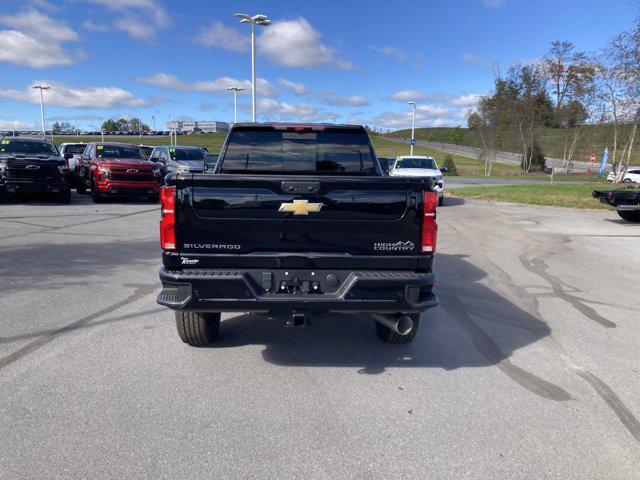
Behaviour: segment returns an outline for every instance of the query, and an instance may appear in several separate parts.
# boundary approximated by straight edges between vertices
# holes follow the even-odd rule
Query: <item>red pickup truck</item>
[[[101,142],[103,143],[88,143],[76,169],[77,183],[77,192],[82,194],[90,190],[93,202],[98,203],[107,197],[116,196],[145,196],[151,201],[158,202],[159,188],[161,180],[161,173],[155,163],[146,159],[139,146],[123,143]]]

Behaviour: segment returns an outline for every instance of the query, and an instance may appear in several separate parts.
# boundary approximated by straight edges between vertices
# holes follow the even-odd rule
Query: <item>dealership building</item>
[[[176,120],[167,122],[167,130],[174,130],[179,133],[198,133],[196,132],[210,133],[229,132],[229,125],[227,122],[213,121]]]

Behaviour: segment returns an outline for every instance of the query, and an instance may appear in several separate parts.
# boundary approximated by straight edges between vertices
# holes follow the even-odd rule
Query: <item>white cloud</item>
[[[455,106],[462,107],[468,107],[475,106],[478,102],[482,96],[482,94],[470,94],[466,95],[463,95],[459,97],[452,99],[450,103]]]
[[[54,43],[48,44],[20,32],[12,30],[0,31],[0,61],[3,61],[33,68],[43,68],[57,66],[64,66],[73,64],[76,60],[68,53],[64,51],[60,45]]]
[[[0,130],[4,131],[19,130],[31,130],[35,129],[35,125],[32,123],[27,123],[19,120],[15,120],[11,121],[11,120],[0,119]]]
[[[368,100],[361,95],[342,96],[329,92],[321,92],[316,95],[316,98],[329,104],[335,106],[366,106],[370,104]]]
[[[369,45],[369,48],[380,53],[384,55],[391,56],[399,60],[404,60],[407,58],[407,54],[403,50],[387,45],[381,46],[383,47],[378,47],[373,45]]]
[[[342,59],[336,59],[336,64],[340,69],[347,70],[358,70],[358,69],[357,65],[352,62],[348,60]]]
[[[99,23],[96,23],[90,20],[85,20],[87,21],[83,22],[83,27],[87,30],[93,32],[104,32],[108,31],[108,29],[107,25]]]
[[[461,123],[461,112],[447,108],[428,105],[418,105],[416,108],[416,126],[438,126],[457,125]],[[396,129],[401,128],[407,128],[411,126],[413,113],[411,109],[407,108],[406,110],[385,112],[372,119],[370,124]]]
[[[242,32],[236,29],[229,27],[218,21],[213,21],[209,26],[202,29],[196,38],[197,42],[207,47],[213,47],[236,52],[248,52],[250,48],[250,37],[248,32]]]
[[[216,105],[211,102],[204,102],[198,106],[199,109],[203,111],[210,111],[215,110],[216,106]]]
[[[76,87],[68,86],[58,82],[45,80],[34,82],[52,87],[44,92],[46,104],[71,108],[93,108],[136,107],[149,103],[128,91],[118,87]],[[0,89],[0,97],[37,104],[41,101],[38,90],[27,87],[23,90]]]
[[[496,9],[500,7],[504,4],[505,4],[507,0],[482,0],[484,7],[488,9]]]
[[[70,41],[78,41],[79,37],[75,31],[67,27],[63,22],[58,19],[54,20],[32,8],[13,16],[0,16],[0,22],[14,30],[19,31],[36,39],[58,43]]]
[[[259,116],[264,119],[271,120],[298,121],[312,122],[319,121],[320,117],[320,113],[313,105],[302,103],[297,103],[279,102],[269,98],[259,98],[257,108]],[[242,109],[248,111],[251,105],[247,105]]]
[[[134,80],[143,83],[158,86],[172,90],[185,91],[204,92],[220,94],[227,94],[226,88],[233,86],[238,86],[246,88],[243,94],[249,94],[251,90],[251,82],[248,80],[240,80],[230,77],[220,77],[214,80],[190,82],[185,81],[174,75],[165,73],[157,73],[146,77],[135,77]],[[277,94],[277,89],[268,81],[262,78],[256,78],[257,93],[267,96]]]
[[[463,61],[488,68],[491,68],[494,62],[492,60],[477,56],[468,53],[464,53],[460,56]]]
[[[89,121],[94,120],[99,120],[103,119],[103,116],[90,113],[85,114],[81,114],[59,115],[51,116],[46,118],[47,121],[60,121],[81,120],[85,120]]]
[[[297,95],[302,95],[308,93],[309,91],[307,87],[301,83],[298,83],[281,78],[277,80],[279,84],[288,89],[293,91]]]
[[[335,61],[335,49],[322,44],[320,40],[321,35],[311,25],[305,18],[299,17],[299,19],[274,21],[271,26],[264,28],[257,43],[259,51],[273,62],[289,67],[308,67],[328,65]]]
[[[423,101],[427,99],[426,95],[420,92],[412,90],[403,90],[394,93],[388,98],[391,100],[401,102],[416,101],[414,102]]]
[[[3,61],[33,68],[43,68],[55,66],[65,66],[75,63],[81,55],[77,53],[74,57],[62,47],[62,43],[79,40],[78,35],[61,21],[54,20],[32,8],[12,16],[6,15],[0,16],[0,24],[9,26],[10,30],[0,30],[0,61]]]
[[[133,38],[139,40],[152,40],[155,36],[158,30],[167,28],[171,23],[170,17],[164,7],[155,0],[87,0],[87,1],[101,6],[116,13],[118,17],[115,22],[115,28],[127,33]]]

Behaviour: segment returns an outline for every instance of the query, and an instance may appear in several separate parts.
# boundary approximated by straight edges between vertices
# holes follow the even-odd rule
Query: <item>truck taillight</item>
[[[426,253],[434,253],[436,249],[437,235],[436,212],[438,201],[437,192],[430,191],[428,192],[424,192],[423,205],[423,218],[422,229],[421,252]]]
[[[161,248],[165,250],[176,250],[175,223],[175,187],[162,187],[160,190],[161,210],[160,231]]]

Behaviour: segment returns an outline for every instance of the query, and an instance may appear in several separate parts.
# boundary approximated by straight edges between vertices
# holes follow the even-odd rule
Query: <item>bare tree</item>
[[[588,109],[592,102],[594,91],[594,81],[596,70],[594,63],[590,61],[585,53],[576,51],[573,43],[566,41],[553,41],[544,61],[555,100],[554,111],[555,126],[565,128],[563,158],[563,167],[566,173],[569,170],[573,155],[584,124],[589,116]]]
[[[522,146],[522,168],[524,172],[530,172],[534,156],[534,152],[541,129],[548,120],[551,113],[551,107],[546,88],[548,80],[547,73],[544,63],[528,65],[517,65],[510,68],[506,78],[496,80],[496,92],[494,96],[500,108],[508,112],[511,120],[515,124]]]

